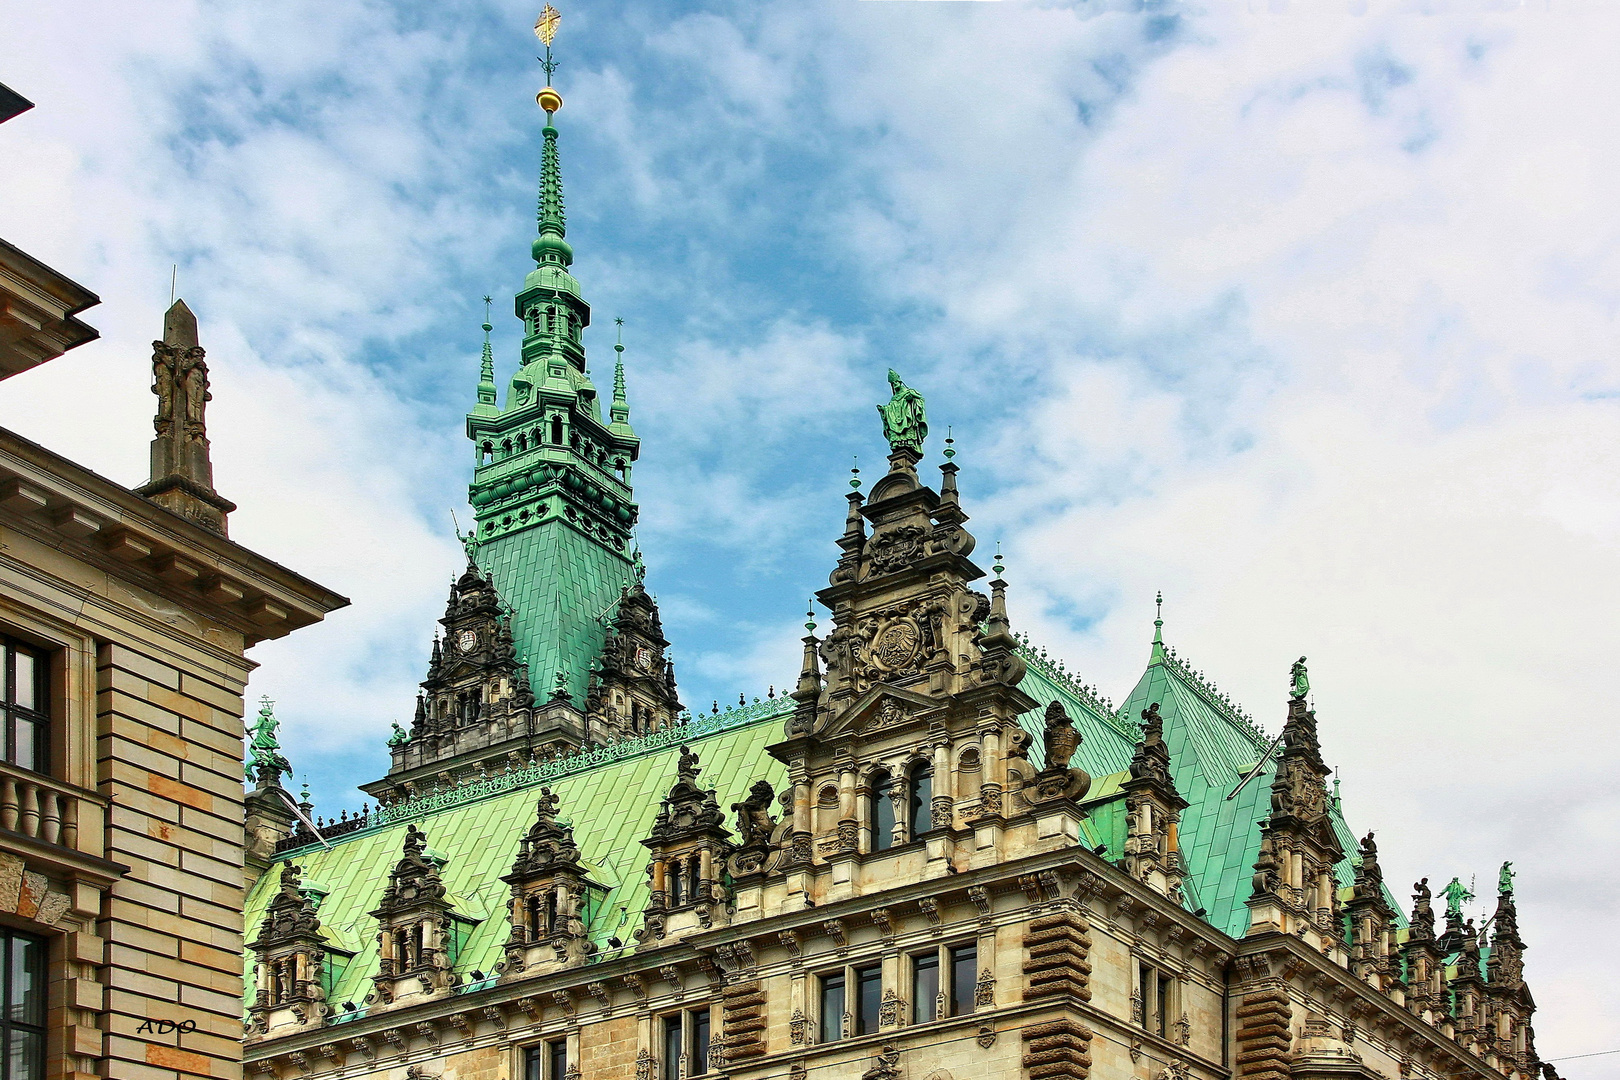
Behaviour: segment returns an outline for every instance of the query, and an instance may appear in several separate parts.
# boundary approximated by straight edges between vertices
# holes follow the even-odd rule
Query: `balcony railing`
[[[103,805],[94,795],[42,775],[0,763],[0,828],[41,842],[98,857],[103,856]]]

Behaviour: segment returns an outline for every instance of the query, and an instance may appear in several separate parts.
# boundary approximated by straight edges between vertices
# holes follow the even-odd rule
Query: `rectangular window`
[[[820,976],[820,1018],[819,1041],[830,1042],[843,1038],[842,1022],[846,1007],[846,988],[844,975],[841,971]]]
[[[711,1016],[708,1008],[688,1013],[690,1024],[690,1053],[689,1060],[692,1064],[690,1072],[693,1076],[708,1074],[708,1066]]]
[[[5,730],[3,734],[5,761],[20,767],[42,773],[49,773],[49,751],[50,737],[46,680],[48,665],[46,654],[9,638],[0,638],[0,714]]]
[[[977,962],[976,944],[967,944],[949,949],[951,980],[950,1015],[963,1015],[973,1012]]]
[[[566,1040],[556,1040],[546,1044],[548,1056],[548,1074],[545,1080],[565,1080],[568,1070]]]
[[[937,951],[911,957],[912,974],[913,1024],[929,1023],[935,1019],[936,1002],[939,991],[939,955]]]
[[[1174,977],[1147,963],[1139,963],[1138,993],[1142,1004],[1140,1022],[1144,1029],[1161,1037],[1168,1037],[1173,1012],[1176,986]]]
[[[3,999],[0,1004],[0,1075],[6,1080],[44,1080],[44,1028],[46,1016],[46,973],[47,943],[43,940],[0,928],[0,959],[3,963]]]
[[[683,1027],[681,1013],[664,1017],[664,1045],[661,1076],[661,1080],[676,1080],[682,1075],[680,1070],[683,1042]]]
[[[857,987],[856,1034],[861,1035],[873,1033],[879,1030],[882,989],[882,977],[881,966],[874,966],[856,969],[854,975]]]

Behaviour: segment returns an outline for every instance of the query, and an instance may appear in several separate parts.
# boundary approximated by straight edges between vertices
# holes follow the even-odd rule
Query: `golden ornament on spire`
[[[552,43],[557,27],[560,21],[560,13],[548,3],[543,8],[534,25],[534,31],[536,35],[548,49]]]

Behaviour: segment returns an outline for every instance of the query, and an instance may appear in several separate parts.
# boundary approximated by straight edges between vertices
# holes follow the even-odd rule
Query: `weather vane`
[[[551,54],[551,45],[560,21],[560,13],[548,3],[543,8],[534,25],[534,32],[545,47],[545,56],[539,60],[547,76],[547,86],[551,86],[551,78],[556,66]]]

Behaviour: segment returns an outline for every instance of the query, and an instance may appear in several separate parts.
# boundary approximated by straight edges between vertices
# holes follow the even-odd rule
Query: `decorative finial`
[[[855,464],[851,471],[852,476],[849,482],[851,488],[858,492],[862,484],[859,475],[860,471],[858,467],[858,455],[851,457]]]
[[[562,105],[561,96],[551,89],[551,79],[557,65],[551,54],[551,45],[561,18],[559,12],[548,3],[538,16],[533,30],[545,48],[545,56],[539,60],[547,78],[547,87],[537,96],[537,100],[548,115],[560,109]]]
[[[947,431],[947,436],[944,441],[945,445],[943,456],[948,460],[953,459],[956,453],[954,449],[954,440],[951,434],[952,429],[948,424]]]
[[[621,317],[616,317],[615,320],[617,339],[616,337],[615,351],[621,353],[625,350],[622,341],[622,330],[625,320]]]
[[[492,295],[486,294],[482,299],[486,306],[486,318],[482,328],[487,335],[492,329],[491,316]]]
[[[814,608],[814,600],[812,597],[807,614],[807,621],[805,624],[806,630],[813,635],[817,625],[815,621]]]
[[[1004,573],[1005,569],[1004,562],[999,539],[997,541],[997,548],[994,559],[993,570],[998,577]]]

